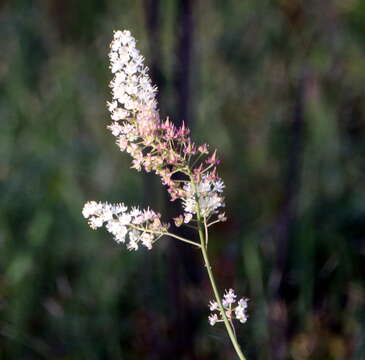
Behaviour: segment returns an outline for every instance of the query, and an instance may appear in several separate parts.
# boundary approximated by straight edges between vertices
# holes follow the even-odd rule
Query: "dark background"
[[[234,359],[232,348],[222,326],[209,327],[207,304],[212,295],[199,253],[170,239],[163,240],[150,252],[143,250],[131,253],[114,243],[105,231],[91,232],[80,213],[85,200],[97,200],[148,205],[170,217],[175,214],[156,178],[131,170],[129,157],[119,151],[106,127],[110,120],[105,104],[110,98],[108,85],[110,78],[107,55],[113,29],[131,29],[159,87],[161,116],[169,115],[178,124],[184,119],[192,129],[192,138],[217,148],[221,157],[220,173],[225,181],[228,222],[215,227],[210,237],[210,251],[221,289],[234,287],[240,295],[250,297],[249,323],[239,326],[239,340],[248,359],[340,360],[365,359],[365,264],[365,160],[365,2],[361,0],[185,0],[12,0],[0,1],[0,359]]]

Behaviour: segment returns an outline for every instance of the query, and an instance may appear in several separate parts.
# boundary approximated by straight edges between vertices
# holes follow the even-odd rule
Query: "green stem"
[[[227,331],[233,346],[240,360],[247,360],[243,354],[233,330],[225,312],[216,284],[207,253],[206,240],[204,234],[202,222],[202,218],[196,186],[194,180],[190,174],[189,174],[193,188],[196,198],[197,210],[197,214],[198,230],[200,241],[201,246],[200,246],[202,253],[205,265],[213,291],[216,300],[219,306],[220,311]]]
[[[240,360],[246,360],[246,359],[241,350],[234,333],[232,328],[226,315],[221,300],[216,284],[212,270],[210,264],[207,252],[205,245],[205,241],[203,233],[201,226],[201,223],[199,223],[199,234],[201,245],[201,249],[205,264],[211,284],[214,294],[216,300],[221,310],[221,314],[227,331],[233,346]]]
[[[198,247],[201,247],[201,245],[196,242],[189,240],[185,238],[179,236],[172,233],[166,232],[168,233],[163,233],[163,235],[169,236],[177,239],[183,242],[188,243],[192,245],[194,245]]]
[[[154,231],[141,227],[131,224],[130,227],[140,231],[149,233],[156,234],[161,236],[166,235],[164,236],[169,236],[181,241],[195,246],[200,248],[202,246],[198,243],[182,237],[169,232]]]

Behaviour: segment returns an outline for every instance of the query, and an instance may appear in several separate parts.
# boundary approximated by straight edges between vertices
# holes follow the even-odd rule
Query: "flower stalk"
[[[205,218],[203,222],[200,210],[199,202],[197,202],[198,212],[197,210],[198,232],[201,246],[201,250],[204,262],[215,298],[227,332],[229,336],[233,346],[240,360],[246,360],[238,343],[234,328],[230,320],[228,320],[227,316],[222,303],[220,295],[218,290],[210,263],[207,250],[208,241],[207,234],[207,227]],[[193,180],[192,183],[195,193],[196,191],[196,186]]]
[[[224,324],[233,346],[236,352],[238,357],[242,360],[246,360],[239,345],[235,334],[234,329],[227,317],[223,307],[211,267],[206,247],[204,245],[205,239],[200,225],[199,233],[199,237],[201,242],[201,250],[204,261],[215,298],[219,306],[220,311]]]
[[[139,171],[153,172],[160,177],[170,196],[171,201],[180,200],[184,212],[174,219],[175,227],[188,226],[198,231],[199,242],[184,238],[169,231],[170,224],[162,222],[160,214],[148,208],[143,210],[136,207],[129,208],[122,203],[113,204],[90,201],[85,204],[82,213],[93,230],[104,226],[117,243],[125,243],[128,250],[136,251],[142,246],[150,250],[157,241],[164,236],[170,237],[196,247],[200,248],[214,295],[215,300],[210,302],[209,307],[212,312],[208,319],[211,326],[219,322],[223,322],[239,360],[246,360],[238,343],[233,323],[234,318],[244,324],[247,320],[247,299],[242,298],[237,302],[233,289],[226,290],[222,299],[219,294],[208,255],[208,246],[209,228],[214,224],[226,220],[225,213],[220,211],[225,207],[223,193],[225,186],[222,180],[217,174],[216,166],[219,162],[216,151],[211,153],[206,144],[198,146],[189,137],[190,130],[183,124],[179,127],[174,126],[168,118],[164,121],[160,120],[156,97],[157,88],[153,86],[148,74],[148,68],[143,65],[144,59],[136,47],[136,42],[129,31],[116,31],[111,46],[110,57],[110,67],[114,77],[110,84],[112,91],[112,101],[107,103],[113,121],[108,127],[116,138],[116,142],[122,152],[126,152],[133,158],[131,167]]]

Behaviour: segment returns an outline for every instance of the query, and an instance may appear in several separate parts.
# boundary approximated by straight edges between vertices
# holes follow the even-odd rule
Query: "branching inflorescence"
[[[196,145],[189,136],[190,130],[183,124],[177,128],[168,118],[162,122],[158,113],[156,96],[157,88],[153,86],[148,73],[148,68],[144,66],[144,58],[136,47],[136,42],[129,31],[116,31],[110,47],[110,68],[114,76],[110,84],[112,95],[112,101],[107,103],[112,121],[108,128],[116,138],[116,142],[121,151],[129,153],[132,158],[132,167],[139,171],[153,172],[160,177],[162,184],[165,185],[172,201],[181,200],[183,213],[174,220],[176,226],[189,224],[198,230],[200,242],[189,240],[169,232],[169,225],[161,222],[161,215],[149,209],[144,210],[134,207],[129,210],[123,203],[118,204],[98,203],[94,201],[87,202],[83,209],[83,216],[88,219],[91,228],[96,229],[104,225],[118,243],[126,243],[128,250],[137,250],[141,244],[150,250],[157,240],[166,235],[195,246],[201,249],[215,297],[209,306],[211,311],[217,311],[209,316],[209,322],[212,326],[217,322],[224,322],[233,345],[240,359],[245,359],[238,344],[232,320],[237,319],[242,323],[246,322],[247,299],[241,299],[236,306],[231,305],[236,302],[236,296],[231,288],[225,293],[222,300],[219,296],[207,254],[209,226],[225,220],[223,190],[225,186],[222,179],[218,176],[216,166],[219,162],[216,151],[210,152],[207,144]]]

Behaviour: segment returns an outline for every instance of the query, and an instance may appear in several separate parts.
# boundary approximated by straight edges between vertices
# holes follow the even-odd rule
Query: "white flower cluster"
[[[187,197],[183,198],[183,203],[185,214],[185,222],[189,222],[193,215],[197,213],[199,204],[200,211],[203,217],[207,218],[211,215],[217,213],[217,209],[225,206],[224,201],[224,197],[221,195],[225,186],[221,179],[213,180],[207,176],[203,176],[201,182],[196,185],[196,194],[194,188],[190,182],[184,185],[184,189]]]
[[[222,300],[223,310],[221,310],[219,304],[215,301],[210,301],[209,308],[212,313],[208,318],[210,325],[213,326],[218,322],[223,322],[222,316],[220,312],[224,310],[226,315],[229,320],[234,319],[238,319],[242,324],[246,322],[248,317],[246,312],[248,305],[248,298],[241,298],[235,306],[237,296],[235,294],[233,289],[229,289],[228,292],[226,289],[224,296]],[[214,311],[218,311],[220,313],[214,313]]]
[[[106,230],[112,234],[116,242],[121,243],[125,243],[128,234],[129,240],[126,246],[130,250],[138,250],[140,243],[149,249],[152,249],[152,244],[158,240],[163,234],[167,232],[167,225],[162,224],[160,220],[160,215],[149,209],[143,211],[138,208],[134,207],[128,212],[128,208],[123,203],[117,204],[111,204],[92,201],[88,201],[84,206],[82,213],[84,217],[88,219],[88,223],[93,230],[101,227],[105,224]]]
[[[130,31],[125,30],[123,31],[118,30],[114,32],[114,38],[110,45],[111,49],[109,54],[111,70],[115,75],[110,84],[112,91],[113,101],[108,103],[108,108],[111,113],[111,118],[115,121],[123,120],[130,117],[134,117],[139,111],[146,110],[157,114],[156,107],[157,109],[156,94],[157,88],[153,86],[149,75],[147,74],[148,68],[144,66],[144,58],[136,47],[136,41],[131,35]]]

